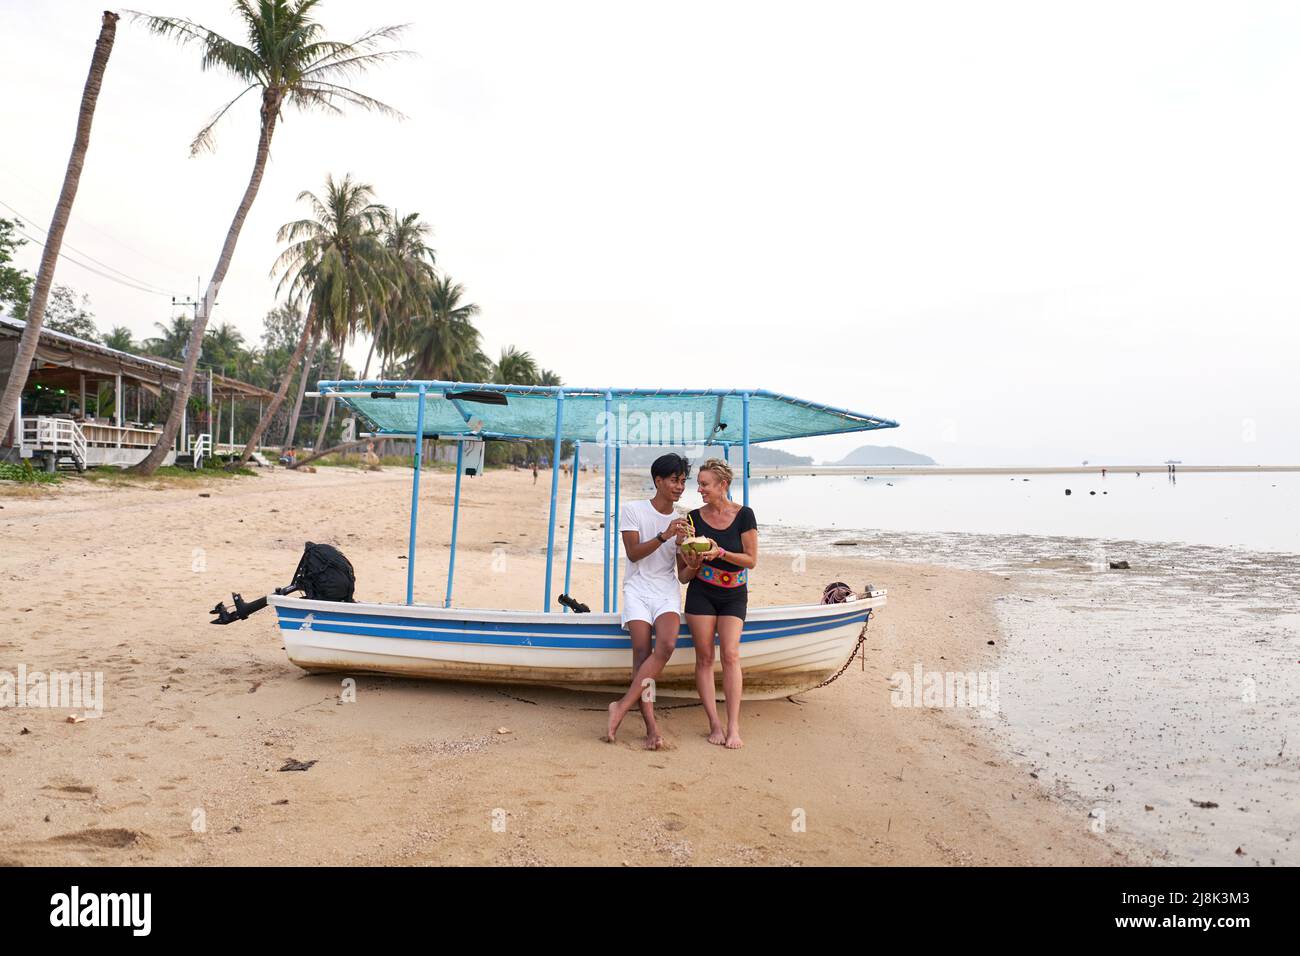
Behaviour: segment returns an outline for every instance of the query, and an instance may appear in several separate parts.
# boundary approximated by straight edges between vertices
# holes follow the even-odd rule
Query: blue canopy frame
[[[561,448],[565,439],[575,443],[564,579],[565,594],[570,589],[581,444],[599,442],[604,448],[603,611],[618,611],[618,569],[617,517],[621,502],[621,448],[633,445],[718,445],[728,460],[733,444],[742,447],[742,502],[749,505],[751,445],[763,442],[899,427],[894,420],[811,402],[768,390],[706,389],[622,389],[427,381],[320,381],[319,393],[333,396],[371,423],[373,436],[416,438],[408,550],[406,605],[413,605],[419,492],[425,437],[457,440],[457,459],[449,563],[444,607],[451,607],[465,440],[551,440],[553,450],[543,611],[552,612],[553,565]],[[694,415],[704,434],[684,439],[682,434],[627,435],[623,423],[611,434],[617,398],[621,415],[631,402],[634,414]],[[740,440],[721,438],[731,412],[741,412]],[[538,400],[554,403],[552,415],[542,415]],[[753,406],[762,406],[756,421]]]

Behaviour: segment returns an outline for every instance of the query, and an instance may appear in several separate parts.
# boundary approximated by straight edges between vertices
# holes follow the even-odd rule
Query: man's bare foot
[[[615,701],[610,704],[608,708],[608,717],[607,734],[604,740],[609,743],[614,743],[616,738],[617,731],[622,719],[623,714],[618,711],[618,706],[619,702]]]
[[[726,737],[725,746],[728,749],[739,749],[745,746],[740,736],[738,729],[730,729]]]
[[[725,735],[721,725],[716,725],[711,727],[707,739],[710,744],[718,745],[722,745],[725,739]]]
[[[657,732],[647,733],[644,746],[646,750],[659,750],[663,745],[663,737]]]

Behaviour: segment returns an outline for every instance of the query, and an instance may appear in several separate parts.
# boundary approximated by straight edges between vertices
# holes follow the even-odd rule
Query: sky
[[[213,317],[258,340],[262,315],[276,304],[276,228],[304,212],[296,197],[346,173],[374,186],[379,201],[432,222],[439,265],[465,286],[490,356],[514,344],[574,385],[762,387],[898,420],[900,429],[787,443],[783,449],[831,461],[863,443],[901,445],[951,465],[1189,462],[1300,463],[1300,6],[1265,2],[664,2],[653,4],[324,0],[316,10],[331,34],[348,40],[369,27],[410,23],[401,45],[413,55],[357,79],[354,86],[398,108],[407,118],[287,112]],[[89,295],[100,329],[123,324],[144,338],[209,276],[252,165],[258,130],[255,99],[242,101],[219,126],[216,152],[190,159],[187,145],[209,116],[240,89],[230,76],[200,70],[197,55],[122,18],[65,245],[156,291],[140,291],[62,261],[55,278]],[[0,217],[19,213],[43,237],[61,184],[103,2],[0,0]],[[223,0],[162,0],[148,12],[187,16],[234,38],[239,25]],[[17,261],[34,272],[40,251],[30,244]],[[360,367],[368,343],[358,340],[347,354]]]

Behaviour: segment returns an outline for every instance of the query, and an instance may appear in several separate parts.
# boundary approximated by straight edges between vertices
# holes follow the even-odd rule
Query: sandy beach
[[[355,703],[340,701],[341,675],[307,675],[286,660],[271,611],[222,629],[206,624],[211,606],[235,589],[249,599],[289,580],[306,540],[334,542],[355,564],[360,599],[396,601],[404,596],[411,472],[322,468],[313,475],[276,470],[253,478],[115,488],[72,479],[55,489],[0,489],[0,669],[103,671],[103,716],[71,724],[66,711],[12,706],[0,711],[0,862],[8,864],[205,864],[1060,865],[1146,862],[1144,853],[1093,831],[1088,820],[1002,753],[974,711],[891,706],[889,676],[920,661],[959,672],[995,669],[1004,643],[994,605],[1009,585],[998,573],[810,554],[801,572],[786,554],[763,551],[753,587],[755,604],[814,602],[832,579],[887,587],[890,603],[870,624],[864,665],[855,661],[838,682],[792,699],[744,704],[745,749],[732,752],[707,744],[698,704],[660,708],[668,750],[640,750],[639,718],[631,714],[617,745],[601,742],[606,695],[357,676]],[[535,608],[541,603],[549,476],[498,470],[465,482],[454,601],[461,606]],[[439,604],[444,596],[452,475],[428,471],[421,496],[416,599]],[[585,476],[578,506],[578,562],[571,593],[598,606],[600,479]],[[279,772],[288,760],[316,762],[305,772]]]

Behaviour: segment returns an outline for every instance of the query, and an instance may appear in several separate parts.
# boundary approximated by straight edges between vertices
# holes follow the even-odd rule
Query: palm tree
[[[25,324],[0,402],[0,439],[4,435],[17,412],[20,397],[26,385],[36,350],[58,258],[87,153],[94,112],[108,61],[114,42],[118,15],[106,10],[102,15],[100,32],[93,52],[91,65],[83,91],[74,141],[63,183],[48,232],[30,301],[27,307]]]
[[[435,278],[433,267],[436,259],[435,251],[425,241],[432,229],[428,224],[420,221],[418,212],[399,216],[395,210],[388,210],[385,215],[384,244],[389,258],[388,265],[392,287],[390,294],[379,305],[380,313],[362,374],[363,379],[367,377],[373,352],[378,346],[382,365],[386,346],[391,347],[401,336],[403,325],[428,313],[428,291]],[[384,336],[391,323],[398,325],[397,335]]]
[[[465,288],[445,274],[433,274],[426,292],[427,316],[412,324],[407,344],[412,356],[412,371],[415,377],[450,380],[480,353],[480,334],[471,321],[480,311],[479,305],[461,302]]]
[[[325,39],[323,25],[313,17],[319,0],[235,0],[234,7],[245,27],[247,45],[242,45],[188,19],[134,13],[153,33],[200,47],[202,68],[225,70],[246,86],[212,117],[191,143],[192,154],[212,147],[214,127],[236,102],[253,89],[260,91],[260,131],[252,174],[232,220],[211,279],[198,307],[178,393],[186,397],[192,388],[200,346],[218,289],[224,281],[244,222],[259,189],[276,125],[286,105],[341,114],[346,105],[398,116],[392,108],[341,83],[353,74],[400,55],[401,51],[375,49],[382,43],[396,38],[404,27],[392,26],[369,31],[351,43]],[[185,401],[175,403],[157,443],[135,470],[151,475],[161,463],[173,441],[184,411]]]
[[[533,385],[539,384],[537,364],[529,352],[521,351],[512,345],[503,349],[494,369],[493,381],[504,384]]]
[[[235,375],[239,370],[239,362],[244,354],[243,348],[244,340],[238,329],[230,323],[226,322],[209,331],[205,336],[203,353],[206,363],[220,370],[223,375],[228,371]]]
[[[103,344],[107,347],[123,352],[136,353],[139,348],[135,342],[131,330],[124,326],[119,325],[113,327],[103,338]]]
[[[291,243],[277,260],[277,268],[298,275],[297,282],[310,285],[324,337],[339,348],[334,378],[341,375],[344,345],[353,337],[358,321],[375,312],[377,304],[389,299],[394,289],[389,256],[382,234],[388,210],[374,202],[373,188],[346,175],[340,182],[328,176],[324,199],[306,190],[298,198],[308,203],[313,216],[284,224],[278,234],[279,241]],[[315,448],[322,448],[333,409],[332,396],[326,403]]]
[[[295,442],[295,436],[308,380],[321,339],[321,331],[318,323],[303,363],[294,407],[289,420],[283,443],[284,447],[291,447]]]
[[[184,316],[173,316],[169,324],[155,323],[162,335],[144,341],[143,346],[147,354],[178,361],[182,359],[191,337],[193,321]]]

